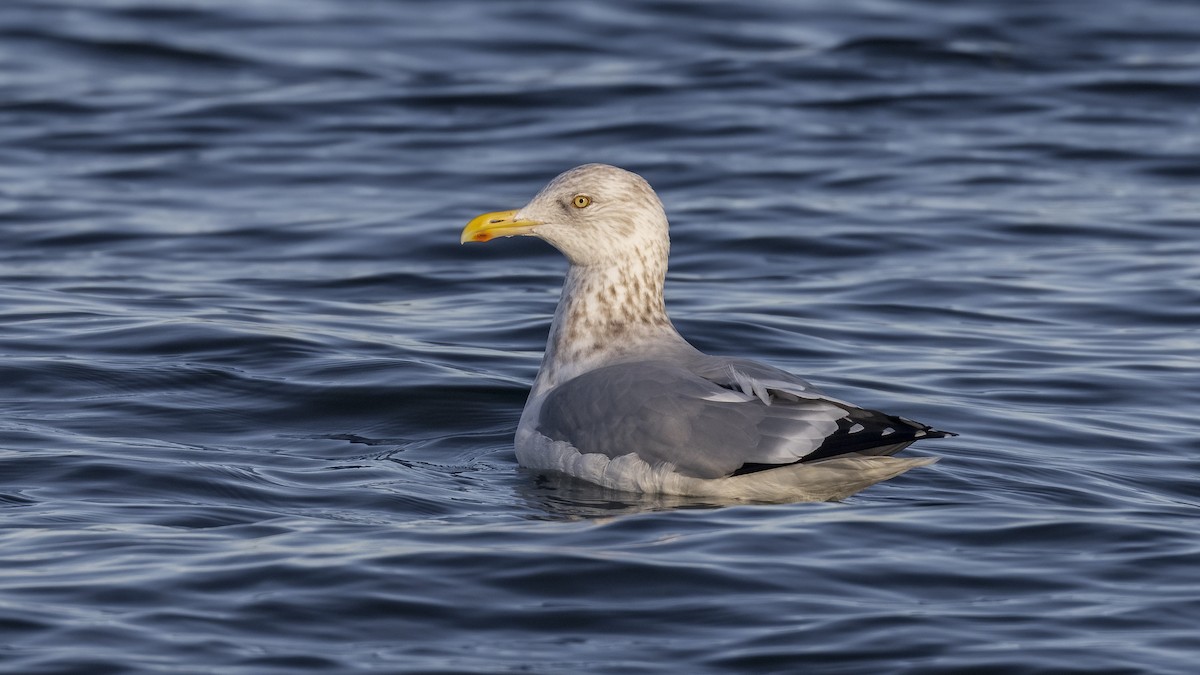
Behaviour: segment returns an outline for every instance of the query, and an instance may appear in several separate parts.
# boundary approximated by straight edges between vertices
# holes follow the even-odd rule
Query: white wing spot
[[[861,424],[856,423],[848,429],[848,433],[852,434],[857,433],[862,431],[866,428]]]
[[[704,400],[716,402],[739,403],[756,400],[754,396],[747,395],[737,391],[728,390],[717,392],[701,397]]]
[[[771,405],[772,397],[769,392],[767,383],[756,380],[749,376],[742,373],[731,366],[729,371],[738,387],[746,394],[750,396],[756,396],[766,405]]]
[[[895,432],[895,429],[891,427],[887,427],[881,432],[881,436],[886,436],[891,434]]]

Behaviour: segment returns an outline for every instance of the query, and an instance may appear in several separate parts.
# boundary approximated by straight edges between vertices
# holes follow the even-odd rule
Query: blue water
[[[0,670],[16,673],[222,672],[854,673],[1195,672],[1200,647],[1200,5],[1186,0],[1127,3],[850,0],[807,2],[344,2],[337,0],[5,0],[0,22]],[[667,303],[682,332],[705,351],[758,358],[805,375],[834,395],[962,434],[909,449],[943,459],[837,503],[727,505],[617,493],[531,474],[515,465],[511,436],[536,368],[566,262],[541,241],[509,240],[461,248],[457,233],[478,212],[518,207],[558,171],[592,160],[637,170],[658,189],[674,225]]]

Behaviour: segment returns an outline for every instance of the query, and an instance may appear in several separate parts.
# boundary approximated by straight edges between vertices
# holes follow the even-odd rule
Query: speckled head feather
[[[586,164],[564,172],[551,181],[525,206],[517,211],[516,219],[540,222],[531,233],[556,247],[575,265],[605,264],[625,260],[636,251],[642,251],[661,261],[661,268],[665,270],[669,246],[668,223],[662,204],[650,185],[641,176],[626,170],[603,164]]]

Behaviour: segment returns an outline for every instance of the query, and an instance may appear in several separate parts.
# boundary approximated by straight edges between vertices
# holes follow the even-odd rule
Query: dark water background
[[[1200,643],[1200,4],[1186,0],[1115,3],[880,0],[797,2],[389,2],[322,0],[5,0],[0,16],[0,666],[9,673],[468,671],[597,672],[1196,672]],[[565,262],[539,241],[459,247],[458,230],[476,212],[519,206],[557,172],[588,160],[614,163],[644,174],[662,195],[674,225],[668,305],[685,335],[710,352],[754,356],[807,375],[836,395],[962,433],[913,450],[944,459],[840,503],[726,506],[642,497],[541,479],[516,467],[510,438],[541,351]]]

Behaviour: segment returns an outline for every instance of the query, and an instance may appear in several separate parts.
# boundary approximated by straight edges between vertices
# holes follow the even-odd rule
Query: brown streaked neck
[[[663,295],[666,264],[640,253],[630,259],[604,265],[572,265],[568,272],[551,326],[545,354],[538,376],[538,386],[553,386],[604,363],[623,359],[634,353],[649,339],[683,342],[667,316]]]

